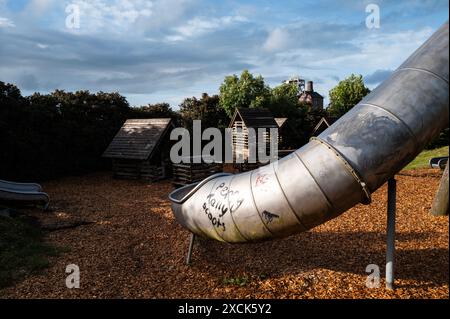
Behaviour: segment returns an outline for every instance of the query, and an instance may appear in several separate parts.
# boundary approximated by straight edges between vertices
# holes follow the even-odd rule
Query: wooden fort
[[[263,141],[258,140],[258,129],[263,129],[264,133],[262,138],[265,140],[266,154],[269,154],[270,150],[270,129],[278,129],[279,126],[269,110],[260,108],[237,108],[229,126],[232,131],[232,139],[233,161],[239,170],[244,171],[258,167],[260,164],[258,160],[257,163],[251,163],[250,158],[249,128],[255,129],[256,135],[256,140],[255,151],[258,152],[258,144]],[[243,163],[241,164],[237,163],[239,158]]]
[[[321,118],[314,128],[311,134],[311,136],[315,136],[315,137],[319,135],[329,127],[335,122],[336,122],[338,118],[329,116],[325,117],[325,116]]]
[[[171,118],[156,118],[152,119],[131,119],[127,120],[112,141],[102,156],[111,159],[114,176],[118,178],[133,179],[142,179],[151,181],[161,179],[169,176],[171,168],[170,161],[170,131],[173,127]]]
[[[279,150],[282,149],[284,149],[284,137],[287,133],[287,126],[288,118],[274,118],[275,122],[276,122],[278,127],[279,141]]]

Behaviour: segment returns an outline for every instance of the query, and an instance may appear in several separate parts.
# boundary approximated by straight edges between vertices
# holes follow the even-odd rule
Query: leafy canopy
[[[266,85],[262,76],[253,76],[248,70],[244,70],[239,77],[236,75],[226,76],[220,87],[220,96],[219,103],[229,117],[233,116],[234,112],[237,107],[251,107],[249,108],[265,107],[270,99],[270,88]]]
[[[329,93],[330,99],[330,105],[328,109],[329,113],[334,116],[340,117],[347,112],[362,100],[370,91],[365,85],[363,80],[362,75],[356,75],[352,74],[347,78],[339,82],[337,86],[332,89]]]
[[[192,127],[193,120],[202,120],[202,127],[212,127],[223,128],[227,127],[229,120],[224,110],[219,105],[219,96],[217,95],[210,96],[204,92],[199,100],[197,97],[187,98],[179,105],[180,109],[179,113],[180,113],[184,127],[191,129]]]

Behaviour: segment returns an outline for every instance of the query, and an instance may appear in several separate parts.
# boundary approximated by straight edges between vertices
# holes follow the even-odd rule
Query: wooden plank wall
[[[233,158],[233,162],[236,162],[240,155],[246,162],[249,156],[248,134],[248,130],[243,121],[237,121],[237,120],[233,123],[232,132],[232,142]]]
[[[205,163],[179,163],[177,164],[172,164],[173,172],[173,184],[177,186],[182,186],[198,182],[212,175],[223,171],[223,163],[213,163],[209,164]]]
[[[114,177],[125,179],[141,179],[149,181],[154,181],[166,177],[163,167],[154,164],[149,162],[150,161],[131,160],[114,159],[112,163],[113,167]]]
[[[250,154],[249,153],[249,136],[248,129],[245,125],[243,121],[236,120],[233,124],[232,129],[232,139],[233,161],[235,164],[234,166],[240,171],[246,171],[251,170],[264,165],[258,162],[256,163],[248,163]],[[268,128],[264,134],[264,138],[266,145],[266,154],[270,153],[270,132]],[[244,159],[244,163],[236,163],[239,156]],[[258,139],[258,130],[259,129],[255,128],[255,132]],[[255,149],[257,153],[258,151],[257,146]],[[257,160],[257,154],[256,157]]]

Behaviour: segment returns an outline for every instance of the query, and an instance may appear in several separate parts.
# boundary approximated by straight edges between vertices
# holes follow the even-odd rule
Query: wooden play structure
[[[131,119],[127,120],[112,141],[104,153],[103,157],[112,159],[112,167],[115,177],[129,179],[140,179],[152,181],[168,177],[170,174],[170,131],[173,126],[171,118],[155,118],[153,119]]]
[[[223,163],[206,163],[202,160],[201,163],[194,163],[194,157],[191,157],[186,160],[180,163],[172,164],[173,168],[173,184],[176,186],[182,186],[194,183],[202,180],[212,175],[223,171]]]
[[[270,129],[278,129],[279,125],[269,110],[260,108],[237,108],[229,126],[232,130],[232,139],[233,161],[236,167],[241,171],[251,170],[262,165],[257,162],[252,164],[249,160],[250,154],[249,128],[254,129],[256,132],[255,151],[258,152],[258,144],[262,142],[259,138],[258,131],[260,129],[264,130],[263,138],[265,142],[266,153],[270,153],[270,142],[271,138],[270,133]],[[240,158],[242,163],[237,163]],[[280,124],[285,121],[279,120]]]

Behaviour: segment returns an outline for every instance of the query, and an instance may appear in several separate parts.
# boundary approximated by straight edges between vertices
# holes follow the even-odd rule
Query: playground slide
[[[436,158],[431,158],[429,162],[429,166],[432,168],[439,168],[442,170],[444,170],[448,162],[449,157],[434,157]]]
[[[316,138],[300,149],[276,162],[250,172],[235,175],[225,174],[213,175],[200,183],[186,186],[176,190],[169,195],[174,214],[178,222],[194,234],[230,243],[256,241],[285,236],[310,229],[338,216],[358,203],[368,204],[371,200],[371,194],[412,160],[444,128],[448,126],[449,108],[449,26],[447,22],[415,52],[385,81],[356,106]]]
[[[42,187],[38,184],[32,183],[18,183],[0,180],[0,201],[14,202],[27,203],[40,203],[44,206],[44,210],[48,208],[49,202],[49,196],[42,191]]]
[[[34,183],[20,183],[2,180],[0,180],[0,188],[4,188],[13,190],[22,191],[37,191],[41,193],[42,189],[41,185]]]

